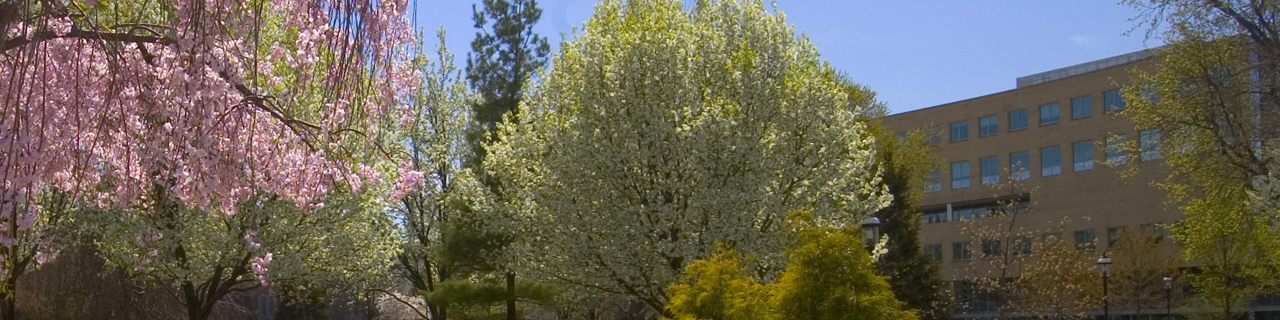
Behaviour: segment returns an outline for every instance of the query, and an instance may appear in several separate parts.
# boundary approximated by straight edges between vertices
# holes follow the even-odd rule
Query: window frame
[[[1139,157],[1140,161],[1152,161],[1162,159],[1162,155],[1160,151],[1161,136],[1162,134],[1159,128],[1151,129],[1139,131]]]
[[[1084,96],[1076,97],[1071,99],[1072,119],[1073,120],[1091,117],[1092,113],[1092,95],[1086,95]]]
[[[979,118],[979,137],[991,136],[999,133],[998,124],[998,117],[999,116],[995,115],[988,116]],[[992,123],[983,123],[988,120]],[[991,128],[988,131],[988,126]]]
[[[962,189],[971,187],[971,168],[968,161],[951,162],[951,189]],[[957,170],[957,165],[962,165],[965,170]],[[957,173],[963,171],[964,175],[963,177],[957,176]],[[963,185],[958,187],[959,181],[963,181]]]
[[[1039,125],[1043,126],[1055,124],[1060,122],[1061,116],[1060,106],[1058,102],[1054,102],[1041,105],[1039,109],[1040,113],[1040,120]],[[1047,112],[1046,108],[1051,108],[1053,112]],[[1052,117],[1046,117],[1046,114],[1052,114]]]
[[[1041,176],[1044,177],[1062,175],[1062,164],[1061,146],[1050,146],[1041,148],[1040,156],[1041,168]],[[1055,157],[1048,157],[1045,153],[1051,150],[1055,153]],[[1050,162],[1045,161],[1052,159],[1054,166],[1050,166]]]
[[[923,246],[925,251],[929,258],[936,262],[942,262],[944,258],[943,249],[941,243],[935,243],[931,244],[926,244]]]
[[[1092,229],[1085,229],[1083,230],[1077,230],[1073,232],[1074,243],[1077,249],[1081,249],[1089,251],[1094,251],[1097,247],[1098,243],[1096,235],[1096,230]],[[1086,233],[1090,239],[1088,242],[1082,243],[1082,239],[1081,235],[1085,235]]]
[[[1010,174],[1011,172],[1010,181],[1018,181],[1025,180],[1030,178],[1030,157],[1029,150],[1009,153]],[[1015,155],[1020,155],[1024,158],[1015,160]],[[1017,164],[1022,164],[1020,169]]]
[[[1022,108],[1024,109],[1014,110],[1008,113],[1009,128],[1009,132],[1011,132],[1028,129],[1029,125],[1029,110],[1026,108]],[[1020,121],[1021,126],[1016,126],[1019,122],[1015,122],[1015,114],[1020,115]]]
[[[961,121],[953,122],[949,124],[949,142],[957,142],[964,141],[969,139],[969,134],[968,121],[966,120]],[[957,125],[962,126],[961,130],[957,130]],[[960,132],[963,134],[958,136],[956,132]]]
[[[995,184],[1000,182],[1000,173],[999,156],[992,156],[979,159],[980,166],[980,185],[986,185]]]
[[[971,243],[968,241],[959,241],[955,242],[952,242],[952,261],[967,261],[972,260],[972,256]]]
[[[941,140],[941,129],[936,126],[929,126],[922,129],[924,136],[924,144],[927,146],[932,146],[940,144]]]
[[[925,177],[924,192],[928,193],[933,192],[938,192],[942,190],[941,178],[940,169],[936,168],[930,170],[925,173]]]
[[[1094,144],[1093,140],[1086,140],[1082,141],[1079,141],[1072,143],[1073,172],[1079,172],[1092,170],[1094,167],[1095,157],[1093,152],[1094,150]],[[1087,152],[1087,156],[1082,163],[1080,156],[1081,152],[1080,145],[1088,143]]]
[[[938,209],[928,210],[922,210],[921,220],[922,224],[931,224],[949,222],[950,212],[944,208],[939,211]]]
[[[1119,240],[1122,233],[1127,230],[1127,226],[1119,226],[1115,227],[1107,227],[1107,246],[1109,249],[1115,247],[1115,245]]]
[[[1123,133],[1118,135],[1109,135],[1104,140],[1104,144],[1106,160],[1107,165],[1112,166],[1120,165],[1128,162],[1127,137]]]
[[[1114,89],[1103,92],[1104,102],[1104,112],[1109,113],[1121,111],[1125,110],[1126,107],[1122,91],[1119,89]]]

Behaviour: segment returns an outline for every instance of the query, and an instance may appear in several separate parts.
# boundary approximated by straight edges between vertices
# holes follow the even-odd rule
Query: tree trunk
[[[14,294],[9,294],[11,295],[4,296],[2,302],[0,302],[0,306],[3,310],[3,320],[16,320],[15,299]],[[12,288],[7,282],[5,285],[7,289],[12,290],[13,286]],[[14,291],[10,291],[11,293]]]
[[[517,320],[518,316],[516,310],[516,289],[514,272],[508,271],[506,275],[507,293],[507,299],[506,303],[507,313],[507,320]]]

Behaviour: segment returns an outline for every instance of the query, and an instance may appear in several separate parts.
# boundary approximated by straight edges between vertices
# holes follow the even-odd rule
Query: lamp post
[[[1103,292],[1104,314],[1104,319],[1109,320],[1109,308],[1108,281],[1110,273],[1109,266],[1112,260],[1104,256],[1097,261],[1098,269],[1101,275],[1103,282]]]
[[[1166,319],[1171,318],[1171,295],[1170,293],[1172,288],[1173,278],[1171,277],[1164,277],[1163,279],[1166,298]]]
[[[880,237],[880,230],[879,230],[881,223],[879,219],[873,216],[865,219],[860,223],[862,231],[864,244],[864,248],[869,249],[867,250],[874,248]]]

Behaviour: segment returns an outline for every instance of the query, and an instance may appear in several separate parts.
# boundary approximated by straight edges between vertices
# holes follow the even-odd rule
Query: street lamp
[[[1166,319],[1171,318],[1171,295],[1170,293],[1172,288],[1173,278],[1171,277],[1164,277],[1163,279],[1166,298]]]
[[[1109,307],[1108,284],[1107,282],[1110,275],[1109,265],[1111,264],[1111,259],[1104,256],[1097,261],[1098,269],[1101,275],[1103,282],[1103,292],[1104,314],[1104,319],[1109,319]]]
[[[863,239],[865,248],[870,249],[874,247],[879,240],[880,236],[880,230],[879,230],[881,223],[879,219],[873,216],[865,219],[860,223],[862,231]]]

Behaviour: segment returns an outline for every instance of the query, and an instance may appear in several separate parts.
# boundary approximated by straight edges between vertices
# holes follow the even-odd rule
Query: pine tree
[[[473,106],[472,113],[480,126],[467,134],[473,155],[466,163],[470,167],[475,168],[484,183],[494,191],[498,188],[496,181],[488,178],[480,168],[486,153],[483,146],[489,140],[484,138],[490,134],[506,113],[516,110],[522,93],[522,88],[531,75],[547,63],[550,49],[547,39],[533,32],[533,27],[540,18],[542,12],[534,0],[485,0],[483,11],[479,10],[473,5],[473,21],[477,30],[476,37],[472,42],[472,52],[468,54],[467,74],[470,84],[483,100]],[[516,319],[515,301],[517,296],[515,274],[509,271],[505,276],[507,297],[506,306],[508,319]]]

